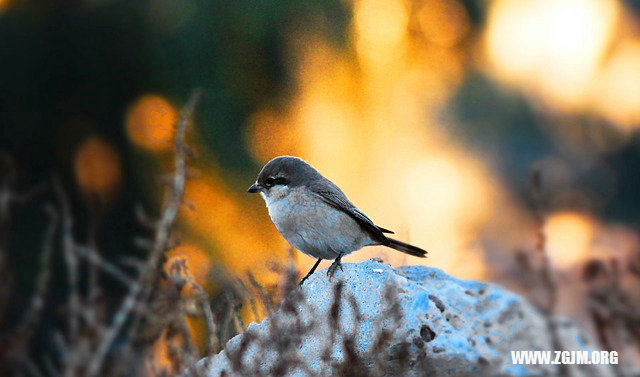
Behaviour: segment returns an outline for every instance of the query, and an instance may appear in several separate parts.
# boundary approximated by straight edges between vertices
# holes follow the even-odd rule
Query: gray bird
[[[281,156],[273,159],[264,166],[259,174],[255,183],[248,189],[249,193],[260,193],[264,199],[270,216],[277,229],[292,246],[306,254],[318,259],[307,275],[299,282],[300,286],[313,273],[323,259],[334,259],[326,274],[332,278],[339,266],[342,271],[341,257],[365,246],[383,245],[414,256],[425,257],[426,251],[415,246],[388,237],[384,234],[393,232],[378,226],[365,214],[349,201],[340,188],[305,161],[297,157]]]

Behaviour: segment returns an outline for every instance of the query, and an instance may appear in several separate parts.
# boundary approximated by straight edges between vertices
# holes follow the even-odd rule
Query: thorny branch
[[[159,218],[151,219],[139,208],[137,212],[142,224],[153,231],[153,238],[148,241],[139,237],[133,240],[149,252],[144,259],[131,258],[114,263],[101,255],[95,235],[97,218],[89,224],[88,239],[84,244],[77,239],[71,200],[57,176],[52,177],[51,186],[56,205],[47,205],[45,209],[50,218],[40,258],[41,270],[37,277],[34,292],[20,321],[11,329],[0,332],[0,362],[9,361],[6,366],[0,363],[0,374],[13,371],[34,376],[91,376],[108,375],[115,376],[148,374],[152,370],[157,377],[177,373],[196,361],[200,354],[187,320],[189,316],[203,317],[207,329],[208,341],[205,350],[208,354],[219,352],[224,334],[232,336],[244,327],[240,319],[237,298],[226,303],[217,314],[213,312],[208,293],[194,281],[183,260],[173,262],[169,274],[164,273],[165,252],[174,246],[176,238],[171,229],[184,202],[185,185],[189,175],[187,163],[192,154],[186,143],[186,136],[195,108],[201,97],[201,91],[195,90],[180,113],[175,132],[175,163]],[[42,186],[22,194],[15,190],[15,167],[11,158],[0,156],[0,270],[9,272],[0,276],[8,283],[0,285],[0,311],[9,302],[5,293],[11,293],[7,246],[13,205],[24,203],[41,191]],[[55,354],[29,353],[36,339],[35,334],[43,319],[45,300],[53,273],[53,256],[59,251],[66,275],[66,304],[52,308],[54,316],[63,313],[62,329],[47,329],[48,341],[55,345]],[[99,273],[103,273],[127,289],[114,311],[109,311],[100,283]],[[171,366],[155,364],[156,344],[164,348],[161,352],[169,358]],[[196,295],[184,296],[182,289],[188,284]],[[228,318],[234,325],[231,331],[222,325]],[[144,331],[137,328],[139,322],[145,325]],[[119,363],[106,363],[113,357]],[[0,322],[4,320],[0,312]]]
[[[51,276],[51,260],[53,252],[53,242],[58,222],[58,215],[51,206],[46,206],[45,211],[49,217],[49,226],[44,237],[40,259],[40,272],[37,279],[35,289],[22,320],[11,333],[0,336],[0,349],[15,353],[23,353],[27,342],[31,337],[37,328],[39,319],[45,304],[45,297],[47,293]]]
[[[93,248],[80,245],[75,245],[74,251],[81,257],[86,259],[90,262],[95,265],[103,271],[108,274],[121,283],[125,286],[130,286],[133,284],[133,280],[123,271],[117,266],[111,263],[105,259],[100,256]]]
[[[53,181],[53,187],[62,211],[62,248],[67,269],[67,281],[69,292],[69,313],[68,317],[69,339],[72,341],[77,337],[79,324],[78,322],[80,309],[80,299],[78,289],[78,260],[74,251],[75,243],[73,237],[73,218],[70,207],[69,201],[58,178],[54,176]]]
[[[40,258],[40,268],[42,272],[38,275],[38,279],[36,283],[36,289],[31,299],[30,304],[22,323],[18,328],[19,332],[29,331],[29,329],[34,330],[40,314],[44,307],[45,296],[47,292],[51,276],[50,264],[53,252],[53,241],[58,222],[58,215],[51,206],[46,206],[45,210],[49,218],[50,222],[43,241],[42,250]],[[17,336],[17,338],[29,339],[29,335]]]
[[[46,230],[40,260],[41,270],[37,277],[34,291],[27,308],[14,328],[0,333],[0,360],[19,364],[30,374],[36,376],[94,376],[108,374],[117,375],[118,366],[106,367],[105,362],[124,326],[139,318],[150,316],[158,300],[151,294],[158,286],[164,253],[170,246],[171,229],[182,204],[187,173],[187,159],[190,153],[185,141],[187,129],[197,103],[201,96],[200,91],[194,91],[182,112],[176,128],[175,144],[175,169],[159,221],[154,223],[154,239],[148,256],[136,269],[136,277],[132,278],[118,266],[104,259],[100,254],[95,238],[91,234],[87,245],[80,244],[74,236],[74,218],[69,197],[57,176],[52,177],[53,194],[57,200],[56,206],[48,205],[44,208],[49,218],[49,226]],[[66,272],[67,297],[64,330],[53,331],[51,340],[59,352],[55,355],[45,355],[32,360],[27,351],[34,334],[41,321],[52,272],[52,255],[60,250]],[[25,202],[42,190],[40,186],[22,195],[14,190],[15,167],[11,159],[0,156],[2,172],[0,184],[0,272],[6,271],[5,280],[9,276],[7,247],[12,205]],[[165,327],[173,327],[184,340],[174,353],[180,359],[173,367],[182,368],[185,363],[193,362],[198,354],[185,321],[185,303],[180,300],[180,305],[175,305],[167,312],[171,322],[167,322]],[[110,321],[102,301],[97,271],[102,271],[129,289]],[[210,335],[217,333],[207,293],[193,282],[198,292],[199,307],[206,320]],[[130,338],[117,352],[121,356],[140,355],[141,351],[133,348]],[[7,284],[0,285],[0,307],[6,307],[10,281],[6,280]],[[217,350],[219,345],[211,339],[211,350]],[[5,371],[5,366],[0,363],[0,375]],[[87,265],[89,269],[88,275],[82,271]],[[142,357],[138,357],[136,365],[141,365]],[[119,374],[132,374],[131,369]],[[90,234],[96,230],[91,227]]]
[[[195,108],[201,97],[201,90],[195,90],[182,111],[176,127],[175,144],[175,170],[167,202],[156,229],[154,243],[145,268],[131,287],[119,309],[114,316],[111,324],[107,329],[94,356],[89,364],[88,376],[96,376],[100,372],[107,354],[116,338],[138,302],[146,302],[154,287],[151,286],[157,278],[161,261],[168,244],[172,225],[183,202],[186,178],[187,154],[187,147],[185,141],[187,128],[191,120]]]
[[[43,184],[38,185],[25,192],[16,191],[17,177],[18,176],[15,162],[12,157],[0,152],[0,303],[8,302],[11,298],[11,294],[13,286],[13,276],[12,272],[9,268],[10,263],[9,242],[9,235],[14,206],[27,203],[45,190],[46,186]],[[0,325],[5,320],[6,308],[0,305]]]

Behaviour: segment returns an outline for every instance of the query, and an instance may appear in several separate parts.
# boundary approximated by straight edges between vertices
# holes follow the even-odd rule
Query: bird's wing
[[[388,245],[389,241],[383,233],[394,233],[386,229],[376,226],[370,218],[349,201],[345,194],[334,184],[327,180],[309,187],[312,192],[320,197],[323,201],[337,209],[343,211],[351,217],[369,233],[373,239],[379,242],[383,245]]]

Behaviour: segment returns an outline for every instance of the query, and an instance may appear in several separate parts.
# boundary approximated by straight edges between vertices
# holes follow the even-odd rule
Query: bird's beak
[[[249,193],[256,193],[262,191],[262,186],[256,183],[255,183],[246,191]]]

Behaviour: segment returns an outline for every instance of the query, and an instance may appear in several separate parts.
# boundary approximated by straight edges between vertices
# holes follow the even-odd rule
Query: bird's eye
[[[286,178],[282,177],[279,177],[275,178],[275,184],[278,185],[286,185],[288,182]]]
[[[270,177],[266,179],[264,184],[266,185],[264,186],[270,187],[274,185],[276,180],[272,177]]]

